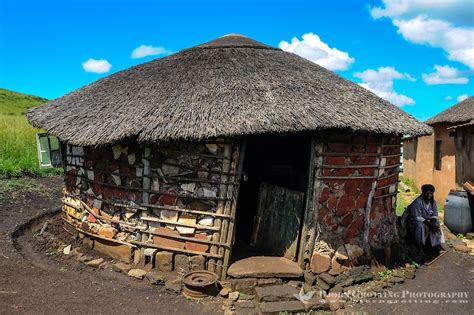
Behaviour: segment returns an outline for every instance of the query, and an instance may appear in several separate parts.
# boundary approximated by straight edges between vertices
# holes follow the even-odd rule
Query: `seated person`
[[[434,199],[435,186],[428,184],[422,186],[422,194],[413,201],[408,207],[406,221],[408,230],[413,234],[416,242],[421,254],[424,254],[424,250],[431,246],[437,252],[442,249],[441,244],[444,243],[444,236],[441,230],[438,218],[437,205]]]

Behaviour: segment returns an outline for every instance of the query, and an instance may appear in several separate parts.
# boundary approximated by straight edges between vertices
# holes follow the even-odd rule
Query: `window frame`
[[[62,166],[62,160],[61,143],[57,137],[52,136],[47,133],[37,133],[36,136],[37,149],[39,168],[52,168]],[[52,150],[51,145],[52,141],[50,140],[54,137],[58,143],[58,149]],[[43,160],[43,154],[47,154],[49,158],[49,163],[45,163]],[[47,138],[47,148],[44,147],[41,141],[42,138]],[[59,156],[59,160],[57,159],[53,159],[53,152],[57,152],[57,156]]]
[[[437,140],[435,141],[434,156],[434,169],[440,171],[442,168],[442,153],[441,155],[442,148],[441,150],[442,145],[442,141],[441,140]]]

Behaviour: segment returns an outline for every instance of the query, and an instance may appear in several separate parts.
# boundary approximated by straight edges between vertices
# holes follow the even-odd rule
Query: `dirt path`
[[[38,180],[46,193],[19,191],[8,193],[0,203],[0,314],[24,313],[39,314],[54,314],[63,313],[74,314],[103,313],[182,314],[206,314],[219,312],[217,305],[202,305],[166,291],[162,286],[152,286],[148,284],[108,270],[96,270],[91,268],[78,266],[75,260],[60,262],[41,253],[35,252],[28,238],[32,238],[31,231],[20,238],[17,243],[24,245],[20,252],[15,249],[11,240],[10,233],[19,225],[38,215],[58,208],[61,195],[62,180],[56,177]]]
[[[24,313],[45,314],[69,313],[76,314],[98,313],[187,314],[213,314],[222,312],[217,302],[201,304],[187,300],[180,296],[165,291],[162,286],[152,286],[144,281],[134,280],[124,275],[106,270],[98,270],[86,267],[73,259],[63,260],[47,256],[45,252],[34,246],[32,230],[28,229],[13,243],[10,234],[18,226],[34,217],[52,211],[60,205],[62,178],[54,177],[36,180],[41,186],[41,190],[9,192],[0,203],[0,314]],[[391,291],[402,297],[385,299],[386,303],[380,303],[380,299],[372,299],[371,303],[357,304],[348,311],[365,311],[371,314],[474,314],[474,257],[454,252],[450,252],[428,267],[421,267],[415,279],[396,286]],[[402,300],[410,300],[401,296],[406,292],[437,292],[467,292],[467,303],[447,303],[445,298],[436,304],[415,302],[415,299],[402,304]],[[388,300],[397,303],[389,305]]]
[[[423,266],[416,272],[416,278],[412,280],[408,280],[403,284],[396,286],[390,290],[397,297],[391,296],[380,299],[372,299],[362,304],[353,306],[350,310],[357,311],[366,311],[373,314],[474,314],[474,257],[451,250],[440,258],[430,266]],[[452,298],[442,298],[443,291],[446,297],[448,293],[455,294]],[[429,298],[423,298],[422,293],[425,291]]]

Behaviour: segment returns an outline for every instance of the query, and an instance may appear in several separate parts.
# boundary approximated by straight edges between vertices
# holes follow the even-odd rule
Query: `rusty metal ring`
[[[183,280],[184,285],[183,294],[190,298],[199,299],[204,298],[208,296],[217,294],[217,282],[218,278],[216,274],[209,271],[202,270],[198,271],[193,271],[188,273],[184,275]]]

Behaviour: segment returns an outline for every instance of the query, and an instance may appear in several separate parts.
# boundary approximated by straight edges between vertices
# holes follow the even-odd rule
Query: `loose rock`
[[[328,304],[331,311],[333,311],[333,312],[338,310],[344,308],[345,303],[344,302],[339,296],[328,295],[325,300]]]
[[[318,278],[317,281],[317,286],[323,290],[326,291],[330,289],[330,285],[320,278]]]
[[[254,289],[257,284],[257,279],[255,278],[243,278],[241,279],[232,279],[231,282],[231,287],[233,291],[237,291],[248,294],[253,294],[255,293]]]
[[[352,260],[359,257],[363,255],[364,252],[363,249],[356,245],[349,244],[345,244],[345,245],[340,246],[336,251],[335,255],[336,259],[343,260]]]
[[[311,272],[312,271],[306,270],[305,269],[304,276],[305,283],[311,286],[314,285],[314,284],[316,280],[316,275]]]
[[[461,252],[468,253],[472,250],[468,247],[467,247],[465,243],[460,244],[454,245],[454,248],[455,250]]]
[[[373,279],[373,275],[368,267],[368,266],[363,265],[361,266],[355,267],[351,269],[348,271],[348,275],[353,278],[353,283],[357,284],[360,283],[372,280]]]
[[[165,284],[166,291],[167,290],[178,294],[181,292],[182,284],[182,280],[179,278],[174,278],[176,279],[166,281]]]
[[[132,269],[128,271],[128,276],[141,280],[144,278],[147,273],[145,270],[139,269]]]
[[[392,276],[394,277],[390,277],[388,280],[389,282],[394,283],[402,283],[404,282],[404,278],[400,277]]]
[[[145,275],[146,279],[153,285],[161,285],[165,283],[166,281],[166,277],[162,274],[155,272],[150,272]]]
[[[317,274],[322,273],[328,271],[330,267],[331,259],[329,255],[325,254],[321,254],[317,252],[313,252],[313,253],[310,264],[310,268],[312,272]]]
[[[260,312],[264,314],[278,314],[284,312],[293,313],[302,312],[306,310],[306,308],[304,304],[300,301],[280,301],[276,302],[271,302],[261,303],[259,306]]]
[[[325,273],[318,275],[318,278],[320,278],[325,282],[329,284],[335,284],[336,282],[336,278],[330,275],[330,274]]]
[[[235,292],[230,292],[228,295],[228,299],[235,302],[236,301],[238,300],[240,293],[237,291],[233,291]]]
[[[255,287],[256,299],[259,302],[286,301],[295,299],[294,295],[297,295],[299,291],[294,287],[290,286],[286,284],[280,285],[275,285],[259,287]]]
[[[229,295],[230,291],[228,288],[222,288],[219,293],[219,295],[226,298]]]
[[[112,265],[112,270],[116,271],[117,272],[122,272],[128,274],[128,273],[132,267],[131,265],[121,262],[120,262]]]
[[[97,258],[99,259],[94,259],[84,263],[86,264],[86,265],[91,267],[98,268],[104,261],[104,259],[102,258]]]

